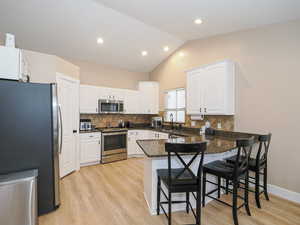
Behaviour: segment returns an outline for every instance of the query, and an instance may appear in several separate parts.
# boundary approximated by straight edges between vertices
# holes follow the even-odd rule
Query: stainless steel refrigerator
[[[0,175],[31,169],[38,169],[38,214],[41,215],[52,211],[59,207],[60,203],[59,182],[59,152],[61,148],[61,135],[59,106],[57,100],[57,89],[55,84],[20,83],[16,81],[0,80]]]

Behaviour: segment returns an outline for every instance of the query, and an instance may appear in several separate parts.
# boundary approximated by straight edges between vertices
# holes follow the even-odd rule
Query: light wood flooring
[[[143,194],[143,159],[131,159],[109,164],[86,167],[64,178],[61,185],[61,194],[62,202],[61,206],[57,211],[43,216],[39,218],[40,225],[166,225],[167,221],[164,215],[154,216],[150,216]],[[269,202],[262,197],[262,209],[257,209],[254,203],[253,194],[250,194],[251,198],[251,217],[247,216],[244,209],[239,210],[239,217],[240,225],[300,225],[300,205],[287,201],[272,195]],[[230,208],[217,202],[210,202],[202,211],[202,225],[229,225],[233,224]],[[194,223],[194,219],[191,214],[187,214],[183,212],[172,213],[174,225]]]

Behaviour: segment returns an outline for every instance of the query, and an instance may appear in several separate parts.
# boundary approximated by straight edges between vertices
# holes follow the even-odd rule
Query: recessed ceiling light
[[[194,23],[198,25],[201,24],[202,24],[203,20],[202,22],[202,19],[198,18],[194,20]]]
[[[180,52],[179,55],[181,57],[185,56],[186,55],[182,52]]]
[[[103,44],[104,42],[102,38],[98,38],[97,41],[98,44]]]
[[[141,52],[142,56],[147,56],[148,54],[148,52],[147,51],[143,51]]]
[[[165,52],[169,51],[169,47],[167,46],[166,46],[163,48]]]

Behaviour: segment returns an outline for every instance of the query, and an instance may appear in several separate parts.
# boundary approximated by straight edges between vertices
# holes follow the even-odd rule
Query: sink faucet
[[[170,114],[171,125],[171,129],[175,128],[174,127],[174,122],[173,113]]]

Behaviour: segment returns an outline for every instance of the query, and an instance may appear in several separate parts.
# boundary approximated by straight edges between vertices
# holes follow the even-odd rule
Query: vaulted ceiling
[[[10,32],[16,35],[17,44],[23,48],[58,55],[63,57],[109,65],[134,71],[149,72],[184,43],[189,40],[208,37],[214,35],[266,25],[300,18],[300,0],[228,0],[224,1],[216,0],[42,0],[0,0],[0,33]],[[203,22],[200,26],[193,23],[196,18],[200,18]],[[104,44],[97,44],[97,40],[100,36],[103,40]],[[148,56],[142,56],[141,51],[148,51]],[[162,50],[164,46],[168,46],[170,50],[166,52]]]

